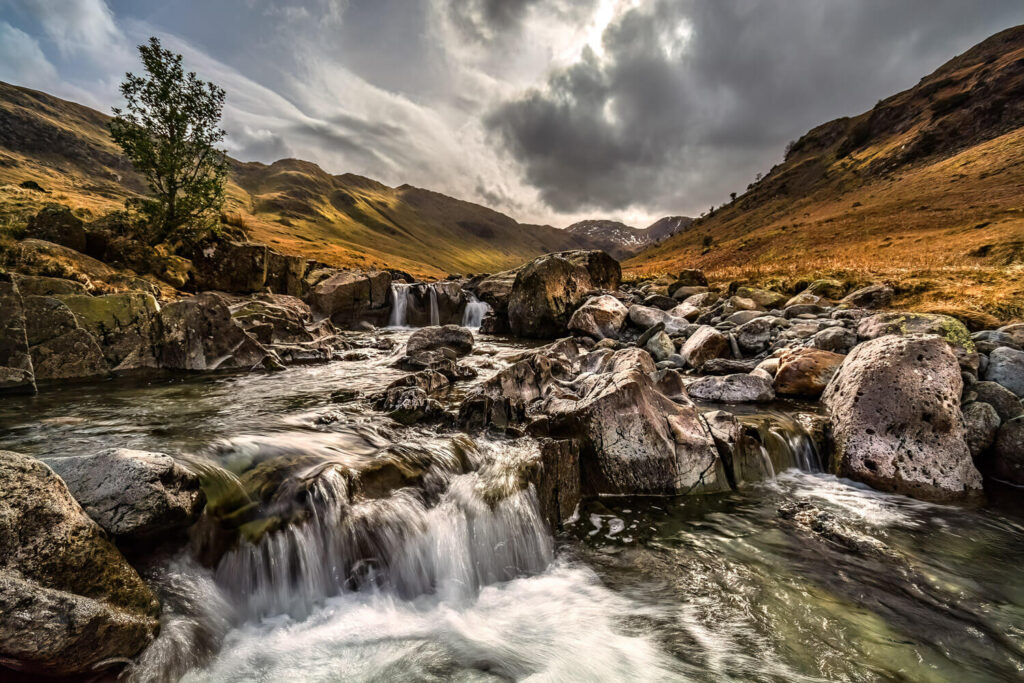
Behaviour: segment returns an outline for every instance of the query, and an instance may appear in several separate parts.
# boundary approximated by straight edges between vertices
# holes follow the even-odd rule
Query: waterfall
[[[255,542],[241,541],[218,562],[214,578],[232,597],[237,609],[255,619],[280,613],[302,618],[326,598],[351,591],[378,590],[409,599],[428,594],[455,601],[474,597],[484,586],[544,571],[554,558],[554,547],[533,486],[523,486],[515,473],[535,452],[535,446],[488,448],[487,454],[463,443],[469,450],[470,471],[461,471],[455,447],[430,449],[442,467],[431,470],[420,485],[395,489],[382,498],[355,494],[353,471],[346,466],[330,464],[311,477],[307,472],[280,485],[290,501],[297,498],[290,488],[298,483],[307,492],[304,499],[305,514]]]
[[[790,415],[777,411],[767,411],[757,414],[737,416],[741,423],[757,433],[757,442],[756,448],[759,452],[753,456],[761,461],[768,479],[774,478],[775,474],[791,468],[795,468],[806,472],[821,472],[823,468],[820,455],[810,436],[801,424]]]
[[[462,322],[462,326],[469,328],[477,329],[481,326],[483,318],[491,309],[490,305],[485,302],[479,300],[473,293],[468,292],[468,301],[465,308]]]
[[[440,318],[438,304],[437,293],[435,287],[435,283],[428,284],[430,307],[430,326],[436,326],[440,325]]]
[[[389,319],[389,327],[407,327],[407,319],[408,301],[411,284],[393,282],[390,286],[390,290],[392,302],[392,308]]]

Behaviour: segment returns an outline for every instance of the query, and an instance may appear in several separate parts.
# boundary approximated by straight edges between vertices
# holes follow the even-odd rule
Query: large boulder
[[[1024,352],[1007,347],[1001,347],[992,351],[989,355],[989,361],[984,376],[986,380],[995,382],[1009,390],[1019,397],[1024,397]]]
[[[26,233],[28,237],[43,240],[64,246],[79,252],[84,252],[86,248],[86,234],[83,221],[73,215],[68,207],[54,204],[46,206],[28,221]]]
[[[679,354],[684,360],[688,366],[699,370],[706,361],[728,355],[729,351],[729,342],[726,336],[711,326],[703,325],[688,338],[681,348]]]
[[[24,296],[23,300],[25,309],[27,334],[36,382],[52,380],[81,379],[100,377],[109,374],[110,368],[99,345],[90,333],[79,327],[76,317],[62,301],[48,296]]]
[[[446,325],[421,328],[413,332],[408,339],[406,347],[406,353],[412,355],[425,351],[436,351],[446,348],[452,350],[456,355],[461,356],[467,355],[472,351],[474,344],[474,338],[471,331],[458,325]]]
[[[327,318],[340,327],[349,329],[358,327],[362,323],[384,324],[388,316],[388,297],[391,281],[391,274],[385,271],[367,271],[338,270],[333,272],[313,286],[307,300],[315,312]]]
[[[568,323],[568,329],[572,332],[581,334],[599,340],[607,338],[618,339],[621,330],[629,310],[621,301],[609,294],[591,298],[574,312]]]
[[[266,271],[265,285],[273,294],[303,297],[309,292],[304,277],[309,261],[303,257],[280,254],[273,250],[268,249],[266,259]]]
[[[896,336],[888,335],[861,344],[853,350],[827,387],[822,399],[829,412],[835,446],[834,464],[837,474],[861,481],[879,489],[927,499],[958,499],[980,492],[981,478],[973,463],[967,443],[960,403],[963,382],[955,355],[943,339],[935,336]]]
[[[97,672],[135,656],[154,639],[158,626],[159,602],[98,526],[76,502],[61,479],[40,460],[8,451],[0,451],[0,596],[0,664],[31,674],[55,676],[87,675],[96,676]]]
[[[166,305],[159,313],[160,333],[157,345],[157,353],[161,367],[169,369],[193,371],[224,370],[249,370],[259,367],[272,367],[279,363],[277,358],[239,325],[233,318],[228,305],[222,296],[207,292]]]
[[[213,290],[236,293],[249,293],[262,291],[267,283],[269,248],[263,244],[225,240],[212,240],[198,247],[191,256],[192,266],[192,284],[197,291]]]
[[[771,290],[742,286],[736,289],[735,295],[742,298],[752,300],[758,305],[766,309],[772,309],[781,308],[786,302],[788,298],[786,295]]]
[[[570,317],[589,292],[596,290],[615,290],[621,281],[621,269],[618,263],[602,251],[570,251],[541,256],[518,270],[509,298],[508,317],[511,332],[518,336],[533,338],[552,338],[565,334]]]
[[[768,402],[774,400],[775,392],[770,381],[758,375],[746,374],[730,374],[723,376],[709,376],[701,378],[688,385],[687,392],[691,398],[704,401],[736,403],[757,402]]]
[[[17,285],[8,273],[0,273],[0,391],[20,391],[35,392],[35,386],[33,368],[27,339],[26,322],[22,299]]]
[[[925,313],[890,312],[876,314],[862,319],[858,324],[857,333],[861,340],[873,339],[886,335],[914,335],[927,334],[940,336],[952,347],[962,367],[976,375],[979,365],[979,358],[968,330],[962,322],[948,315]]]
[[[88,288],[83,284],[74,280],[44,276],[35,276],[14,274],[13,276],[23,297],[32,296],[51,296],[71,294],[88,294]]]
[[[198,476],[178,463],[169,455],[118,448],[112,448],[95,454],[50,459],[46,462],[65,482],[70,492],[89,516],[111,535],[122,539],[141,540],[180,530],[195,522],[202,510],[205,500]]]
[[[140,292],[127,292],[102,296],[66,295],[58,297],[73,313],[80,327],[89,332],[96,340],[107,362],[115,373],[157,367],[154,351],[154,343],[157,336],[155,322],[159,308],[155,299],[151,294]]]
[[[844,355],[813,348],[802,348],[798,349],[786,349],[779,358],[779,366],[774,379],[775,392],[781,396],[797,396],[809,398],[816,398],[820,396],[845,358]]]
[[[715,445],[695,406],[681,395],[674,401],[658,391],[651,377],[656,368],[648,353],[634,347],[612,352],[607,350],[594,352],[584,359],[582,370],[571,392],[550,392],[540,411],[548,420],[547,431],[552,436],[575,439],[580,446],[580,464],[585,492],[592,494],[674,494],[728,490],[728,483]]]

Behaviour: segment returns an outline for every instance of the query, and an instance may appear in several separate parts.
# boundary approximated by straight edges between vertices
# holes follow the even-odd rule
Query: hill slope
[[[881,101],[869,112],[820,125],[790,145],[784,161],[732,203],[695,222],[688,230],[637,256],[625,265],[633,273],[667,272],[697,266],[722,279],[793,280],[820,275],[840,275],[853,280],[888,279],[897,284],[907,302],[947,301],[1004,318],[1024,316],[1024,117],[1024,26],[997,34],[945,64],[914,87]]]
[[[541,253],[587,246],[568,233],[548,226],[525,225],[485,207],[406,185],[395,188],[352,174],[330,175],[313,163],[288,159],[270,165],[231,161],[226,211],[240,215],[254,240],[265,242],[284,252],[303,255],[340,266],[403,268],[419,276],[438,277],[447,273],[493,271],[516,265]],[[69,205],[86,220],[120,208],[127,197],[145,190],[145,184],[106,134],[108,117],[98,111],[36,91],[0,83],[0,221],[19,221],[42,204],[53,201]],[[37,182],[47,194],[19,188],[24,181]]]

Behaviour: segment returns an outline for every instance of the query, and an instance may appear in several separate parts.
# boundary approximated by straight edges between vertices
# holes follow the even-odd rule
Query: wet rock
[[[446,325],[421,328],[413,332],[408,339],[406,350],[407,354],[413,354],[423,351],[435,351],[444,348],[450,349],[455,352],[456,356],[463,356],[472,352],[474,341],[473,335],[468,329],[455,325]]]
[[[854,332],[843,327],[831,327],[819,331],[812,336],[812,344],[819,349],[840,354],[847,354],[858,342],[858,337]]]
[[[530,478],[536,489],[541,512],[553,532],[562,528],[562,523],[572,517],[581,499],[581,479],[578,448],[574,442],[567,440],[541,439],[539,445],[540,454],[539,461],[540,466]]]
[[[1000,417],[994,408],[989,404],[980,402],[969,402],[962,409],[966,432],[965,438],[970,452],[976,463],[980,460],[981,456],[989,449],[994,442],[1001,423]]]
[[[1017,485],[1024,485],[1024,418],[1016,418],[1003,424],[998,431],[993,448],[991,459],[991,467],[993,475],[999,479]]]
[[[1019,351],[1006,347],[996,349],[989,354],[989,362],[983,376],[986,380],[995,382],[1009,390],[1019,397],[1024,397],[1024,351]]]
[[[93,336],[102,350],[106,360],[114,372],[121,372],[158,367],[154,352],[154,344],[157,333],[155,323],[159,306],[151,294],[139,292],[127,292],[101,296],[71,295],[59,296],[60,300],[72,311],[80,326]]]
[[[424,421],[437,419],[444,414],[443,408],[438,401],[429,397],[426,391],[418,387],[396,387],[387,390],[379,404],[379,408],[387,413],[394,420],[402,424],[409,425]]]
[[[789,306],[782,312],[785,319],[792,319],[806,317],[815,318],[825,316],[829,311],[829,307],[813,303],[806,303],[804,304],[797,304]]]
[[[955,355],[943,340],[934,336],[893,336],[889,335],[863,343],[853,350],[826,389],[822,399],[829,412],[835,444],[835,466],[838,474],[858,480],[879,489],[927,499],[956,499],[976,494],[981,488],[981,478],[973,464],[967,444],[960,404],[962,381]]]
[[[113,448],[94,454],[51,459],[46,462],[66,483],[71,494],[89,516],[111,535],[122,539],[143,540],[184,529],[196,521],[205,503],[205,498],[197,475],[179,464],[169,455],[127,449]]]
[[[274,355],[244,330],[233,318],[225,299],[214,293],[205,293],[166,305],[159,313],[160,335],[157,344],[157,354],[161,367],[178,370],[197,371],[230,370],[247,370],[276,367],[281,364]]]
[[[572,332],[588,336],[597,340],[608,338],[617,339],[624,324],[629,310],[621,301],[611,295],[603,295],[589,299],[571,315],[567,328]],[[675,306],[675,300],[669,299],[671,306]]]
[[[549,393],[540,410],[548,419],[547,431],[553,437],[576,439],[580,445],[580,465],[586,492],[592,494],[672,494],[728,490],[723,467],[711,437],[692,403],[674,401],[657,391],[651,378],[655,368],[649,354],[635,347],[613,352],[607,351],[587,356],[582,372],[570,391]]]
[[[883,284],[872,284],[853,291],[840,300],[840,303],[849,306],[864,309],[877,309],[884,308],[890,305],[894,296],[894,292],[893,288]]]
[[[616,261],[602,251],[571,251],[541,256],[518,270],[509,298],[508,315],[510,329],[514,335],[531,338],[553,338],[565,333],[570,317],[589,292],[596,290],[615,290],[621,279],[621,268]]]
[[[786,350],[779,358],[779,366],[774,379],[775,392],[782,396],[797,396],[815,398],[820,396],[846,357],[839,354],[812,348]]]
[[[688,385],[687,391],[690,396],[695,399],[713,402],[742,403],[751,402],[768,402],[774,400],[775,396],[771,381],[751,374],[732,374],[724,376],[710,376],[701,378]]]
[[[857,531],[847,526],[832,513],[821,510],[811,503],[806,501],[784,503],[778,510],[779,517],[815,534],[825,540],[839,546],[845,550],[861,555],[879,557],[904,563],[903,558],[888,546],[877,539]]]
[[[663,331],[659,331],[650,337],[643,348],[653,357],[655,361],[662,361],[668,359],[671,355],[675,354],[675,345],[670,337]]]
[[[142,580],[70,494],[63,481],[50,468],[32,457],[0,450],[0,481],[5,482],[0,493],[0,661],[10,668],[32,674],[56,676],[96,675],[97,671],[134,656],[153,640],[158,627],[159,602]]]
[[[109,368],[101,350],[92,335],[79,327],[76,317],[66,305],[56,298],[44,296],[24,296],[23,300],[26,322],[26,333],[37,381],[96,377],[108,374]]]
[[[499,320],[501,324],[495,323],[503,329],[495,329],[496,333],[504,332],[507,324],[507,317],[508,303],[517,272],[516,270],[508,270],[481,278],[477,281],[472,281],[466,285],[467,290],[473,292],[478,299],[490,305],[494,313],[494,317]]]
[[[694,334],[690,336],[680,349],[679,354],[690,368],[700,369],[706,361],[725,356],[729,353],[729,342],[726,336],[712,327],[706,325],[700,327]]]
[[[33,368],[27,340],[26,323],[22,299],[18,287],[9,274],[0,273],[0,392],[13,391],[35,392],[35,386]]]
[[[307,300],[315,312],[329,318],[336,325],[345,329],[355,329],[363,322],[382,324],[386,322],[389,311],[387,307],[391,276],[387,271],[370,271],[366,272],[346,270],[333,271],[325,278],[317,282],[312,288]]]
[[[388,385],[387,389],[410,387],[416,387],[421,389],[428,394],[433,394],[443,390],[449,387],[451,383],[449,379],[444,375],[436,371],[430,370],[422,370],[400,378]]]
[[[43,240],[64,246],[79,252],[84,252],[86,248],[86,236],[83,221],[73,215],[69,207],[53,204],[45,207],[29,220],[26,232],[27,237]]]
[[[330,321],[325,318],[315,322],[310,306],[297,297],[278,294],[260,294],[237,302],[224,299],[228,303],[232,318],[240,327],[257,341],[272,350],[285,364],[326,362],[334,358],[337,352],[349,347]]]
[[[404,370],[415,372],[427,370],[441,373],[452,382],[471,379],[477,376],[477,372],[473,368],[459,364],[454,359],[444,354],[443,351],[421,351],[404,356],[394,363],[394,367]]]
[[[986,381],[971,384],[970,391],[976,401],[989,404],[995,409],[1002,421],[1006,421],[1024,415],[1024,405],[1015,394],[998,383]]]
[[[762,315],[741,324],[733,331],[733,333],[739,346],[744,352],[756,354],[761,352],[768,348],[772,337],[774,317]]]

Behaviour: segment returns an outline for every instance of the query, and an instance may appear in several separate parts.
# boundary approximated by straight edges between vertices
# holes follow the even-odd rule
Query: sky
[[[288,156],[314,161],[331,173],[358,173],[392,185],[411,184],[490,206],[521,221],[562,226],[583,218],[610,218],[642,227],[665,215],[696,215],[726,200],[781,160],[786,144],[822,122],[868,110],[880,99],[907,88],[952,57],[1002,29],[1024,23],[1022,0],[291,0],[0,0],[0,80],[38,89],[106,111],[120,102],[118,86],[126,71],[139,71],[136,46],[154,35],[184,57],[186,68],[225,88],[226,148],[237,159],[269,163]]]

